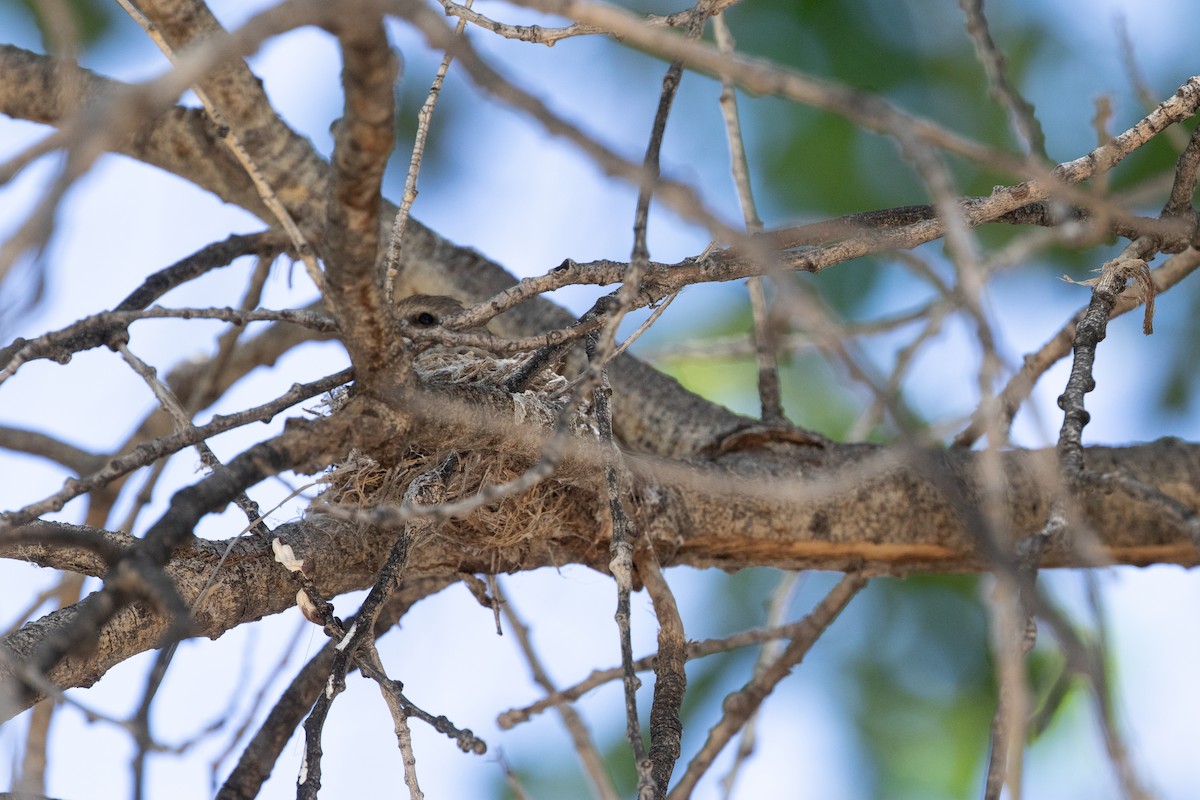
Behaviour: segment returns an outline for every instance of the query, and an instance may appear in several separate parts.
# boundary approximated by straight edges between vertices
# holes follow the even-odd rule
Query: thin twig
[[[1192,225],[1196,226],[1193,198],[1196,190],[1198,174],[1200,170],[1200,125],[1193,130],[1189,141],[1177,160],[1175,174],[1168,200],[1163,209],[1161,216],[1166,217],[1182,216],[1189,213],[1192,215]]]
[[[242,325],[254,322],[288,322],[326,333],[336,332],[336,323],[325,315],[305,310],[280,310],[217,308],[202,309],[192,308],[172,309],[155,306],[144,310],[104,312],[82,318],[62,329],[45,334],[33,340],[18,339],[0,352],[0,384],[12,376],[23,364],[40,359],[47,359],[65,362],[75,353],[103,346],[110,346],[125,338],[125,329],[135,321],[153,319],[211,319]]]
[[[217,800],[242,800],[247,797],[257,797],[262,785],[270,775],[279,756],[317,697],[325,687],[337,642],[331,639],[300,670],[272,708],[251,740],[245,747],[239,760],[216,795]],[[450,578],[435,578],[407,584],[392,598],[376,621],[374,636],[378,638],[395,629],[396,623],[414,603],[455,582]]]
[[[135,796],[140,800],[144,790],[145,762],[152,740],[149,727],[151,703],[161,685],[175,652],[179,637],[177,633],[170,637],[159,653],[147,680],[147,685],[133,718],[136,748],[133,761]],[[173,419],[179,432],[195,430],[190,415],[167,385],[159,380],[154,370],[130,351],[127,345],[122,343],[116,349],[134,371],[146,381],[158,400],[160,405]],[[246,515],[252,526],[259,525],[265,530],[259,506],[243,491],[236,494],[234,501]],[[202,463],[211,470],[220,465],[220,460],[202,439],[195,444]],[[188,625],[186,621],[176,619],[171,626]],[[185,618],[190,621],[190,614]]]
[[[1120,732],[1116,717],[1108,667],[1108,637],[1099,595],[1094,578],[1094,573],[1089,573],[1087,584],[1087,594],[1088,604],[1095,622],[1096,638],[1093,663],[1095,667],[1092,676],[1092,696],[1095,704],[1097,717],[1108,756],[1127,800],[1150,800],[1151,795],[1138,775],[1129,756],[1128,748]]]
[[[988,22],[983,10],[983,0],[958,0],[966,18],[966,29],[974,44],[977,57],[984,69],[992,96],[1008,113],[1010,125],[1029,153],[1045,161],[1049,160],[1045,148],[1045,138],[1033,107],[1007,79],[1005,59],[991,36]]]
[[[734,359],[754,357],[756,345],[751,335],[745,333],[669,344],[641,352],[651,362],[662,360],[700,358],[717,359]],[[928,318],[945,316],[947,310],[945,300],[921,304],[911,310],[873,320],[843,322],[839,327],[839,334],[848,338],[866,337],[891,332]],[[820,347],[820,338],[805,332],[792,332],[778,338],[780,353],[797,354]]]
[[[287,234],[296,252],[302,260],[311,279],[318,290],[324,288],[323,276],[312,249],[298,226],[242,143],[236,131],[226,123],[216,104],[198,83],[190,86],[215,124],[225,133],[223,139],[252,182],[262,201]],[[158,27],[149,20],[128,0],[117,0],[119,4],[173,63],[177,63],[177,56],[174,49],[159,32]]]
[[[1115,32],[1120,43],[1121,60],[1138,101],[1146,111],[1153,109],[1158,102],[1138,63],[1133,41],[1128,28],[1127,19],[1124,13],[1118,12],[1113,21]],[[1186,146],[1187,135],[1183,130],[1173,129],[1165,133],[1168,140],[1177,150],[1181,150]]]
[[[783,639],[791,639],[803,633],[810,624],[807,617],[797,621],[785,624],[743,631],[730,636],[687,643],[686,659],[691,660],[744,647],[752,647]],[[553,707],[556,702],[576,700],[608,682],[622,678],[622,669],[620,666],[594,670],[587,678],[548,697],[524,707],[511,709],[498,716],[497,723],[501,729],[508,729],[528,721],[533,717]],[[634,660],[634,668],[639,672],[653,669],[655,656],[651,654]]]
[[[1020,407],[1028,398],[1040,377],[1071,351],[1077,327],[1087,309],[1081,309],[1036,351],[1024,356],[1021,367],[1009,380],[997,397],[997,414],[1001,415],[1001,423],[1006,431]],[[1191,249],[1175,255],[1151,272],[1156,294],[1161,294],[1182,281],[1200,266],[1200,249]],[[981,411],[977,411],[969,425],[954,438],[954,446],[969,447],[984,434],[987,423]],[[1128,293],[1118,296],[1112,312],[1113,319],[1142,305],[1142,301]]]
[[[727,75],[748,92],[778,96],[841,115],[863,128],[888,135],[897,134],[1031,180],[1036,193],[1053,190],[1046,177],[1056,177],[1072,184],[1079,179],[1055,169],[1049,176],[1027,160],[981,144],[898,109],[877,96],[744,56],[726,56],[713,47],[646,25],[633,14],[614,6],[577,0],[520,0],[520,4],[581,22],[603,27],[628,46],[645,48],[666,58],[682,60],[688,66],[715,75]],[[1190,78],[1179,91],[1150,114],[1151,126],[1132,135],[1143,143],[1170,124],[1188,118],[1200,98],[1200,75]],[[1074,163],[1072,170],[1109,170],[1127,144],[1118,137],[1103,148],[1103,158],[1091,164]],[[1032,195],[1029,200],[1043,199]]]
[[[410,800],[423,800],[424,794],[420,788],[418,775],[416,769],[416,760],[408,718],[410,714],[410,706],[405,701],[401,692],[402,687],[399,681],[382,682],[376,681],[393,720],[393,727],[404,768],[404,781],[409,790]],[[378,668],[382,670],[382,664],[373,640],[366,642],[368,656],[372,658]]]
[[[403,194],[392,225],[386,258],[385,299],[389,304],[395,302],[394,287],[399,271],[400,249],[412,205],[417,196],[417,181],[430,127],[430,122],[438,101],[446,75],[453,59],[453,53],[446,51],[437,69],[428,94],[417,116],[417,127]],[[455,36],[462,37],[467,20],[464,15],[455,28]],[[463,10],[468,13],[474,0],[466,0]]]
[[[217,351],[211,359],[204,363],[196,380],[188,385],[185,399],[189,418],[199,411],[211,396],[221,394],[216,389],[221,377],[233,358],[238,343],[245,329],[245,325],[235,325],[218,336]],[[154,466],[134,498],[134,502],[118,530],[132,531],[139,515],[152,499],[153,488],[165,470],[167,460],[160,460]],[[274,256],[268,257],[264,254],[259,256],[257,265],[252,274],[240,307],[241,311],[251,311],[259,305]],[[157,297],[160,284],[153,281],[153,276],[117,307],[142,307],[151,299]],[[140,427],[116,452],[123,452],[131,449],[145,437]],[[165,277],[164,283],[169,286],[176,280],[185,279],[183,269],[157,275]],[[235,543],[232,539],[217,568],[221,566]],[[209,586],[216,579],[215,569],[209,579]],[[193,604],[193,616],[197,609]]]
[[[591,784],[594,796],[608,800],[615,800],[620,796],[607,772],[603,758],[581,716],[567,700],[554,704],[569,735]],[[498,604],[513,633],[535,681],[551,696],[560,696],[532,644],[528,628],[513,609],[511,601],[498,592],[498,583],[493,586],[493,598]]]
[[[295,384],[288,392],[267,403],[227,415],[215,415],[208,424],[179,431],[144,442],[129,452],[110,459],[102,468],[67,485],[47,498],[13,511],[0,514],[0,527],[20,525],[45,514],[61,510],[70,500],[109,484],[130,472],[220,433],[255,422],[268,420],[297,403],[345,384],[353,377],[353,369],[347,369],[325,378],[306,384]]]
[[[351,660],[358,652],[358,648],[368,642],[381,609],[399,585],[406,567],[410,548],[419,540],[436,532],[436,524],[427,519],[418,518],[408,523],[395,539],[388,557],[380,569],[375,581],[359,609],[356,621],[339,642],[329,678],[329,691],[336,694],[344,690],[346,676]],[[404,502],[411,504],[436,504],[446,499],[446,483],[459,464],[457,455],[451,454],[438,465],[413,479],[404,493]]]
[[[45,793],[45,778],[50,728],[55,713],[59,706],[54,700],[47,698],[36,705],[30,714],[29,725],[24,738],[24,745],[19,778],[13,787],[15,795]],[[84,576],[76,573],[63,573],[48,595],[54,597],[58,609],[64,609],[79,601],[82,592]],[[18,626],[26,618],[32,615],[33,608],[15,621]]]
[[[1025,658],[1032,649],[1035,639],[1036,628],[1028,610],[1028,603],[1022,599],[1020,585],[1002,570],[997,570],[996,585],[988,601],[990,639],[997,672],[998,700],[992,722],[990,748],[984,795],[985,800],[999,800],[1002,788],[1007,785],[1011,800],[1020,800],[1022,794],[1023,754],[1030,708],[1029,689],[1025,675]]]
[[[853,597],[868,581],[859,573],[848,573],[813,610],[805,619],[805,630],[792,639],[782,654],[760,673],[752,677],[742,688],[726,697],[722,704],[724,711],[722,718],[710,730],[706,741],[689,763],[686,771],[668,796],[673,800],[682,800],[691,796],[696,786],[730,738],[737,733],[780,681],[790,673]]]
[[[566,139],[577,147],[607,173],[627,180],[642,190],[652,189],[657,198],[686,218],[707,227],[715,238],[732,241],[739,240],[739,232],[727,225],[717,214],[706,207],[697,193],[684,184],[649,173],[641,166],[631,162],[549,109],[542,100],[504,78],[479,55],[466,37],[455,37],[433,10],[423,5],[398,4],[397,13],[408,20],[424,34],[432,47],[452,53],[475,84],[502,102],[528,115],[542,125],[549,134]]]
[[[1058,402],[1064,413],[1058,444],[1059,461],[1069,485],[1077,487],[1084,471],[1084,457],[1081,439],[1083,429],[1091,418],[1084,408],[1084,395],[1096,388],[1092,372],[1098,344],[1105,338],[1108,322],[1116,305],[1118,295],[1122,293],[1128,280],[1136,275],[1153,292],[1153,283],[1145,259],[1153,257],[1155,242],[1147,237],[1130,243],[1120,255],[1103,266],[1100,277],[1093,288],[1091,302],[1076,326],[1073,363],[1066,387]]]
[[[783,410],[778,367],[779,342],[768,314],[762,276],[753,276],[746,281],[752,310],[754,350],[758,371],[758,387],[762,418],[765,424],[785,424],[786,418]],[[761,231],[762,224],[753,195],[737,104],[736,91],[731,80],[723,75],[719,104],[724,120],[730,155],[731,171],[739,200],[747,233],[753,237]],[[723,14],[719,13],[713,17],[714,38],[720,52],[729,56],[734,50],[734,41]],[[765,246],[762,253],[753,256],[764,258],[767,254]]]
[[[107,460],[105,456],[85,450],[43,433],[0,424],[0,448],[35,456],[49,460],[69,469],[77,475],[87,474],[101,467]]]
[[[1084,406],[1084,396],[1095,388],[1093,369],[1099,343],[1105,339],[1108,322],[1127,281],[1132,279],[1145,299],[1146,313],[1143,330],[1147,335],[1152,332],[1151,323],[1153,308],[1154,282],[1145,259],[1153,257],[1156,242],[1149,237],[1132,242],[1117,258],[1103,264],[1100,277],[1095,280],[1091,300],[1076,328],[1071,369],[1064,392],[1057,398],[1064,415],[1057,446],[1059,465],[1066,487],[1073,492],[1119,490],[1151,506],[1186,533],[1195,542],[1200,543],[1200,514],[1167,494],[1128,475],[1098,473],[1087,468],[1081,434],[1091,418]]]
[[[1020,800],[1025,725],[1029,703],[1023,660],[1029,649],[1023,647],[1024,624],[1030,617],[1016,584],[997,563],[997,586],[989,604],[993,653],[996,657],[999,700],[992,728],[992,745],[984,796],[989,800],[999,800],[1000,790],[1006,783],[1014,800]],[[938,207],[946,233],[947,248],[957,276],[955,297],[973,323],[982,354],[977,380],[981,408],[992,408],[995,404],[993,384],[1001,366],[995,333],[983,309],[983,290],[987,276],[982,270],[978,244],[964,220],[948,168],[931,149],[916,143],[905,149]],[[986,525],[977,534],[993,540],[985,552],[1004,552],[1003,542],[1011,541],[1005,496],[1006,484],[1000,453],[1004,440],[997,426],[988,430],[988,447],[981,455],[982,496],[977,502]],[[973,31],[982,60],[990,43],[981,7],[965,1],[961,4],[968,15],[968,26],[983,26],[983,31]],[[1024,136],[1030,136],[1031,115],[1023,124],[1017,107],[1010,107]],[[1040,140],[1029,138],[1031,148]]]
[[[626,736],[632,748],[638,780],[638,795],[641,800],[651,800],[657,792],[641,733],[636,694],[641,685],[633,665],[631,630],[630,597],[633,585],[633,538],[637,534],[624,507],[621,456],[613,437],[610,398],[611,392],[605,371],[601,368],[599,382],[592,393],[592,406],[601,442],[607,447],[604,469],[604,483],[611,526],[609,569],[617,587],[617,603],[614,617],[617,624],[621,655],[626,723]],[[588,338],[588,358],[596,358],[598,336],[593,335]]]
[[[259,717],[268,693],[291,660],[297,653],[302,636],[311,629],[302,621],[294,629],[292,636],[280,650],[278,659],[262,680],[257,690],[250,699],[241,713],[242,721],[233,728],[226,747],[209,761],[210,773],[210,795],[214,794],[217,787],[217,777],[222,765],[233,753],[236,746],[249,729],[254,719]],[[232,721],[234,712],[232,705],[226,717]]]
[[[616,307],[610,310],[589,359],[598,367],[608,362],[611,353],[615,348],[616,331],[624,317],[633,307],[634,299],[640,293],[642,277],[649,262],[649,251],[647,239],[649,210],[655,181],[659,180],[662,142],[668,118],[682,78],[684,64],[673,60],[663,78],[659,101],[642,164],[644,180],[639,187],[633,225],[633,243],[629,266],[615,295]],[[687,29],[686,37],[694,39],[701,35],[709,12],[697,4]]]
[[[458,17],[479,27],[506,38],[549,46],[567,38],[608,33],[605,29],[595,26],[578,24],[557,28],[548,28],[538,25],[512,25],[496,21],[470,9],[470,3],[461,5],[450,0],[439,0],[448,15]],[[686,24],[692,19],[692,10],[687,10],[664,16],[654,15],[646,15],[645,24],[674,27]]]
[[[389,598],[398,587],[407,564],[410,547],[434,533],[437,528],[437,520],[417,518],[407,524],[394,540],[390,553],[349,629],[343,630],[333,617],[325,616],[324,628],[337,642],[323,693],[319,696],[305,725],[306,739],[306,773],[301,783],[301,795],[315,797],[320,785],[321,733],[330,705],[345,688],[345,679],[352,663],[357,663],[364,673],[375,679],[393,718],[394,728],[405,769],[405,781],[414,800],[424,797],[420,789],[407,719],[414,709],[402,696],[399,684],[387,679],[374,644],[375,623]],[[451,454],[435,467],[413,479],[403,494],[405,504],[436,504],[445,500],[447,481],[459,464],[456,454]]]
[[[758,714],[755,713],[748,719],[741,732],[733,764],[721,782],[723,794],[726,800],[731,800],[739,773],[756,748]],[[766,621],[769,627],[778,627],[787,613],[800,582],[800,572],[786,572],[781,576],[777,585],[770,598],[767,609]],[[778,639],[765,642],[757,655],[754,668],[754,675],[759,674],[782,653],[783,648]]]
[[[145,380],[155,395],[161,407],[175,422],[178,432],[184,433],[191,432],[194,428],[190,415],[168,386],[157,378],[156,371],[130,351],[127,345],[121,344],[116,349],[135,372]],[[261,524],[262,515],[258,505],[243,492],[235,496],[235,502],[242,510],[252,525]],[[203,439],[194,444],[203,464],[211,470],[220,465],[219,459]]]
[[[652,312],[645,321],[618,345],[609,358],[610,362],[628,350],[657,320],[678,295],[678,293],[672,293],[654,307]]]

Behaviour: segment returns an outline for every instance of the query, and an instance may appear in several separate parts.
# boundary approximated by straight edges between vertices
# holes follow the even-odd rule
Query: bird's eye
[[[431,313],[426,311],[418,314],[415,319],[417,324],[424,327],[429,327],[437,324],[437,318]]]

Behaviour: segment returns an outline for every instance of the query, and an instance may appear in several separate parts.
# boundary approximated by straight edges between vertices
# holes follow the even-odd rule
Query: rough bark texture
[[[335,329],[352,362],[356,381],[319,420],[300,419],[175,493],[169,509],[138,539],[94,525],[72,526],[39,519],[69,502],[79,484],[0,519],[0,556],[104,578],[105,587],[80,602],[30,622],[0,643],[0,720],[19,713],[42,697],[41,677],[61,688],[92,685],[116,664],[187,635],[211,637],[306,601],[308,616],[333,636],[349,635],[318,600],[375,585],[381,565],[415,510],[397,502],[380,509],[320,505],[263,537],[211,543],[193,536],[198,520],[244,498],[245,490],[281,472],[319,473],[354,456],[389,471],[476,459],[481,484],[453,499],[474,506],[438,512],[439,528],[410,547],[395,603],[405,608],[465,573],[490,575],[574,564],[621,574],[611,559],[615,509],[630,507],[630,527],[664,567],[739,569],[758,566],[887,574],[994,570],[1006,576],[1033,575],[1038,567],[1199,563],[1200,445],[1170,438],[1126,447],[993,452],[836,442],[792,426],[748,419],[693,394],[671,378],[626,354],[607,365],[615,409],[604,441],[551,391],[531,398],[488,384],[419,372],[420,349],[384,292],[383,262],[396,209],[379,194],[393,139],[392,93],[397,67],[384,27],[385,10],[404,16],[430,39],[458,52],[480,87],[500,96],[509,89],[424,6],[363,2],[333,10],[318,3],[285,4],[260,32],[317,22],[335,34],[343,56],[345,107],[330,164],[274,113],[261,84],[241,59],[226,59],[197,78],[197,88],[221,114],[221,126],[202,111],[175,106],[166,81],[130,87],[67,63],[0,44],[0,113],[57,127],[65,141],[108,149],[169,171],[260,217],[273,230],[232,243],[264,256],[290,244],[293,256],[319,254],[324,305],[311,311],[308,330],[285,322],[221,355],[218,369],[186,364],[164,381],[194,415],[251,370]],[[1163,292],[1195,268],[1196,215],[1185,207],[1195,188],[1195,144],[1181,160],[1168,212],[1145,221],[1076,185],[1098,176],[1200,107],[1200,78],[1190,79],[1139,123],[1075,160],[1044,167],[950,134],[873,98],[734,56],[590,4],[539,0],[529,4],[594,24],[686,66],[842,115],[864,128],[894,135],[906,149],[938,147],[1012,174],[1015,182],[978,198],[937,197],[938,203],[860,214],[738,241],[677,264],[648,263],[628,304],[647,306],[686,286],[791,270],[820,271],[860,256],[962,235],[979,225],[1101,220],[1108,230],[1139,241],[1138,258],[1181,253],[1156,287]],[[519,283],[502,267],[411,219],[400,249],[395,296],[444,295],[505,310],[489,327],[509,340],[572,327],[575,318],[538,295],[572,282],[601,285],[625,280],[629,264],[564,262],[540,284]],[[144,0],[140,8],[176,55],[219,46],[238,53],[258,46],[254,28],[231,40],[204,5],[190,0]],[[650,751],[659,797],[665,793],[679,750],[686,645],[681,623],[666,641]],[[0,445],[56,457],[114,497],[126,475],[163,455],[96,477],[106,460],[28,432],[0,429]],[[20,340],[0,352],[0,381],[31,359],[67,360],[77,350],[120,345],[123,328],[109,318],[52,353]],[[606,168],[675,203],[678,190],[568,128],[570,137]],[[1088,418],[1083,396],[1095,387],[1089,360],[1079,359],[1067,393],[1076,446]],[[1111,314],[1133,308],[1119,273],[1085,346],[1091,359]],[[188,425],[157,412],[140,424],[130,448]],[[603,386],[599,367],[575,356],[553,380]],[[554,132],[565,124],[536,101],[512,89],[508,99]],[[261,194],[226,144],[236,140],[271,191]],[[1021,387],[1001,396],[1009,421],[1037,378],[1019,375]],[[276,735],[246,781],[256,789],[278,753]],[[272,192],[303,239],[278,235]],[[645,577],[667,612],[669,590],[657,572]],[[747,693],[757,706],[775,684],[764,678]],[[374,669],[366,650],[341,657]],[[1151,301],[1156,286],[1145,261],[1139,261]],[[677,210],[703,219],[703,208],[680,201]],[[301,688],[308,703],[321,684],[312,678]],[[454,351],[452,314],[441,349]],[[1038,541],[1041,560],[1016,558]],[[977,419],[971,443],[991,427]],[[792,642],[797,661],[812,642]],[[204,593],[204,600],[186,628],[187,612]],[[1070,536],[1050,535],[1064,519]]]

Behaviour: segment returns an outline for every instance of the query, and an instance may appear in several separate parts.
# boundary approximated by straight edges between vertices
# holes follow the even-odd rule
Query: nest
[[[321,505],[370,509],[383,506],[400,506],[413,480],[436,469],[453,455],[457,463],[443,485],[447,503],[470,498],[489,486],[506,483],[525,473],[535,462],[519,447],[506,448],[502,444],[474,449],[429,450],[410,445],[396,464],[383,465],[366,453],[353,451],[321,480],[327,485],[316,501]],[[596,490],[590,477],[574,481],[557,472],[527,492],[501,497],[478,508],[452,526],[434,526],[428,535],[434,538],[453,538],[457,547],[479,552],[494,548],[507,548],[532,539],[548,540],[562,534],[562,520],[578,513],[581,507],[592,507]],[[485,386],[494,391],[510,373],[524,361],[524,357],[500,358],[469,348],[450,349],[437,347],[423,352],[413,361],[417,373],[426,383]],[[567,379],[549,370],[541,370],[522,392],[511,394],[516,422],[553,429],[567,402]],[[569,422],[573,436],[595,440],[596,433],[581,402]],[[335,398],[329,404],[335,408],[342,402]]]

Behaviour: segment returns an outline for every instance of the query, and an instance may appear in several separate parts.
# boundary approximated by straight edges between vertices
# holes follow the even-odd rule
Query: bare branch
[[[1097,147],[1075,159],[1048,165],[1034,112],[1013,86],[979,0],[961,1],[989,86],[1027,152],[1004,152],[901,109],[881,96],[738,53],[718,0],[650,19],[590,0],[521,0],[520,21],[564,13],[566,28],[508,24],[442,0],[455,25],[418,0],[280,1],[226,33],[202,0],[139,0],[127,7],[174,62],[161,76],[134,86],[95,76],[69,59],[77,34],[56,28],[63,59],[0,46],[0,113],[58,127],[0,164],[0,181],[43,182],[0,254],[2,264],[73,236],[59,203],[102,153],[119,152],[161,167],[261,217],[271,229],[214,243],[149,277],[112,311],[52,323],[56,330],[0,348],[0,391],[28,406],[30,385],[89,404],[89,364],[23,366],[107,346],[137,372],[160,403],[152,414],[100,405],[86,413],[131,435],[108,456],[76,447],[87,435],[36,422],[0,430],[0,445],[55,460],[77,474],[0,516],[0,558],[102,578],[101,589],[47,613],[44,593],[17,601],[24,618],[0,638],[0,719],[45,698],[86,707],[67,688],[89,686],[133,655],[159,650],[130,718],[103,720],[131,739],[135,796],[140,796],[148,756],[165,748],[150,713],[179,640],[222,633],[297,605],[332,641],[271,715],[220,795],[255,796],[305,713],[309,715],[300,796],[316,796],[328,764],[326,715],[354,668],[376,683],[391,719],[411,798],[422,796],[410,725],[422,720],[472,754],[488,748],[471,730],[412,702],[374,642],[392,607],[466,576],[500,620],[495,575],[578,564],[615,577],[618,666],[560,692],[526,647],[546,698],[501,719],[505,726],[559,705],[600,797],[615,792],[573,702],[590,687],[620,679],[640,799],[693,794],[730,738],[743,738],[728,785],[750,749],[756,711],[871,574],[989,571],[997,587],[989,605],[992,658],[999,690],[985,793],[1021,795],[1025,731],[1034,729],[1024,660],[1042,623],[1064,655],[1064,675],[1087,678],[1116,782],[1132,798],[1144,792],[1114,714],[1102,626],[1095,643],[1038,588],[1038,571],[1055,566],[1200,562],[1200,446],[1170,438],[1122,448],[1083,448],[1084,404],[1109,319],[1142,303],[1149,333],[1155,296],[1200,266],[1194,193],[1200,168],[1200,134],[1182,150],[1173,176],[1147,162],[1112,168],[1200,110],[1200,75],[1122,132],[1107,96],[1096,103]],[[410,216],[433,106],[452,58],[469,82],[638,194],[628,260],[577,261],[562,253],[521,282],[474,250],[451,243]],[[736,92],[765,93],[811,117],[836,117],[896,142],[931,201],[761,231]],[[748,278],[755,334],[721,346],[756,359],[762,420],[740,417],[623,353],[685,288]],[[632,160],[560,111],[542,73],[509,80],[508,52],[546,58],[467,26],[532,43],[602,33],[566,49],[628,47],[662,60],[666,75],[643,158]],[[668,567],[733,570],[762,566],[843,571],[847,576],[806,620],[689,646]],[[1079,252],[1115,234],[1133,243],[1090,284],[1093,301],[995,396],[1002,367],[994,277],[1061,247]],[[318,26],[342,56],[343,119],[335,124],[332,164],[280,119],[244,58],[298,26]],[[665,123],[686,70],[717,78],[741,220],[736,225],[714,210],[734,207],[703,178],[670,180]],[[429,43],[443,61],[421,116],[401,210],[380,194],[394,133],[396,57],[387,38],[397,25]],[[930,445],[950,424],[924,415],[909,386],[964,323],[980,365],[965,377],[981,406],[959,444],[988,438],[981,452]],[[707,741],[688,753],[683,729],[687,658],[786,637],[724,705]],[[1044,370],[1074,345],[1058,449],[1034,453],[1005,447],[1011,420]],[[800,386],[802,400],[842,433],[845,444],[786,423],[778,356],[791,346],[811,347],[845,386]],[[248,409],[234,383],[307,341],[341,338],[354,369],[287,389],[278,370],[261,370],[247,392],[275,399]],[[256,256],[233,308],[157,308],[163,294],[244,255]],[[805,275],[878,253],[890,294],[846,308]],[[698,256],[650,260],[650,202],[710,232]],[[218,332],[200,358],[160,379],[141,335],[163,329]],[[270,263],[282,253],[306,262],[323,296],[305,309],[260,307],[277,293]],[[646,587],[659,625],[656,654],[635,661],[631,593]],[[223,466],[209,448],[211,437],[265,419],[273,426]],[[272,529],[246,493],[273,475],[292,493],[267,514],[295,515]],[[230,529],[219,542],[196,538],[234,501],[263,535]],[[587,313],[570,315],[542,296],[557,289],[604,285]],[[28,738],[25,790],[41,792],[44,710]],[[964,197],[957,182],[963,168],[1004,181],[986,197]],[[195,445],[211,474],[179,478],[169,457]],[[345,625],[331,605],[341,592],[369,589],[357,619]],[[141,537],[129,535],[155,491],[174,495]],[[635,692],[651,667],[656,681],[645,735]],[[656,311],[618,347],[621,317],[644,306]],[[332,396],[285,424],[277,415],[323,389]],[[219,320],[222,324],[137,325],[163,318]],[[976,227],[1010,225],[997,248]],[[44,521],[41,516],[82,512],[83,525]],[[227,413],[197,427],[195,415],[212,406]],[[745,386],[733,380],[719,389],[743,403]],[[205,109],[175,106],[189,87]],[[1132,176],[1135,189],[1110,194],[1110,184]],[[253,322],[273,323],[261,336],[243,335]],[[687,120],[709,142],[706,116]],[[714,44],[699,36],[714,15]]]
[[[113,458],[97,471],[76,481],[70,481],[59,491],[41,501],[2,515],[0,519],[10,524],[22,524],[19,520],[29,520],[47,513],[60,510],[69,500],[104,486],[138,468],[153,463],[159,459],[222,432],[246,425],[252,422],[268,420],[297,403],[333,389],[347,382],[352,376],[352,370],[347,370],[308,384],[296,384],[284,395],[263,405],[228,415],[216,415],[207,425],[174,432],[140,444],[130,452]]]
[[[223,139],[254,185],[261,199],[287,234],[295,250],[301,258],[315,286],[319,288],[323,285],[322,275],[311,248],[291,215],[277,196],[241,140],[237,131],[229,126],[217,105],[202,86],[194,85],[193,89],[211,120],[225,132]],[[117,1],[173,63],[177,62],[176,54],[167,39],[159,32],[159,28],[134,7],[130,0]],[[213,25],[213,31],[217,30],[217,26]]]
[[[765,698],[800,662],[811,647],[841,612],[853,597],[867,582],[860,574],[851,573],[844,576],[838,584],[805,619],[805,629],[794,637],[782,654],[765,669],[757,674],[738,691],[730,694],[723,702],[724,716],[710,731],[705,743],[689,763],[687,769],[667,797],[674,798],[685,798],[690,796],[699,780],[711,765],[721,749],[759,707]]]
[[[448,16],[454,16],[506,38],[551,46],[564,39],[573,37],[608,33],[605,29],[598,26],[575,24],[561,28],[548,28],[537,25],[511,25],[495,21],[471,9],[469,4],[461,5],[450,0],[439,0]],[[646,15],[645,24],[671,27],[685,25],[693,18],[693,11],[689,10],[663,16],[655,15]]]
[[[1005,73],[1006,61],[991,36],[988,22],[983,10],[983,0],[960,0],[959,4],[966,17],[966,27],[975,47],[978,59],[984,68],[992,95],[1008,114],[1011,126],[1030,154],[1044,161],[1049,161],[1046,151],[1044,134],[1034,112],[1034,107],[1009,82]]]
[[[396,300],[394,288],[399,269],[400,247],[409,217],[411,207],[417,196],[416,185],[430,127],[430,122],[453,57],[448,51],[443,57],[435,74],[429,93],[418,114],[416,132],[404,189],[399,208],[392,223],[386,259],[386,270],[384,290],[385,303],[392,303]],[[456,26],[455,35],[461,37],[466,23],[465,17]],[[467,0],[466,6],[461,8],[468,13],[473,0]]]
[[[1026,355],[1018,372],[1012,376],[997,398],[999,412],[1004,427],[1010,425],[1017,411],[1029,396],[1038,379],[1057,362],[1071,352],[1077,326],[1084,313],[1082,309],[1036,352]],[[1172,257],[1152,272],[1156,295],[1160,294],[1179,283],[1200,266],[1200,250],[1189,250]],[[981,412],[977,412],[970,425],[956,436],[954,442],[956,446],[969,446],[984,433]],[[1131,295],[1121,295],[1117,299],[1112,312],[1114,318],[1139,307],[1143,303]]]
[[[660,178],[656,173],[631,163],[552,111],[538,98],[504,78],[482,59],[466,38],[455,37],[430,8],[402,1],[396,11],[421,30],[432,46],[454,54],[473,81],[484,90],[536,120],[552,135],[568,140],[599,165],[606,173],[620,177],[637,186],[639,191],[651,189],[664,202],[685,217],[705,226],[722,240],[735,240],[738,234],[715,214],[705,207],[693,190],[678,182]]]
[[[394,326],[376,276],[382,208],[380,191],[384,170],[394,143],[394,110],[393,87],[398,74],[398,63],[389,45],[381,17],[366,2],[349,13],[342,13],[335,28],[343,55],[344,116],[336,127],[333,159],[333,174],[325,242],[327,296],[343,330],[343,338],[361,380],[371,382],[384,365],[394,360],[399,337],[389,331]]]
[[[654,694],[650,714],[650,745],[649,753],[657,798],[665,798],[673,770],[681,752],[683,726],[680,717],[687,681],[684,665],[687,659],[687,644],[682,619],[673,593],[665,578],[652,548],[639,548],[635,553],[637,569],[653,602],[659,624],[658,647],[654,662],[655,677]]]
[[[595,796],[607,800],[615,800],[620,796],[607,773],[603,757],[596,746],[581,716],[567,701],[553,703],[564,724],[591,784]],[[516,638],[534,679],[552,698],[560,696],[532,645],[528,628],[515,611],[507,598],[497,595],[496,600]]]

